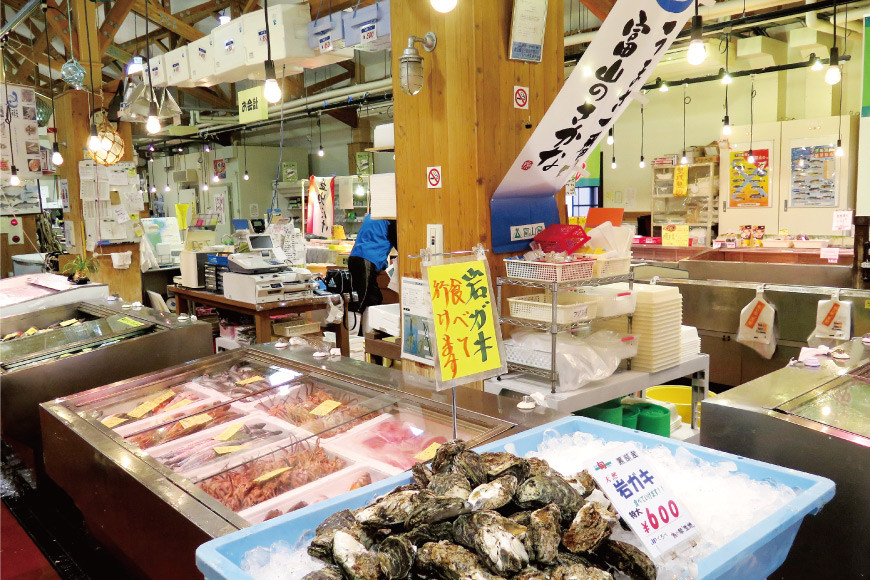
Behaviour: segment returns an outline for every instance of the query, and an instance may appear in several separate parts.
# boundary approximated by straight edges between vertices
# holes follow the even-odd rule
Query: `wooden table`
[[[210,292],[186,288],[177,285],[168,287],[176,296],[176,314],[189,313],[191,302],[252,316],[255,322],[256,338],[258,343],[272,342],[271,318],[279,316],[329,308],[333,296],[316,296],[311,298],[291,301],[255,304],[230,300],[222,295]],[[343,356],[349,356],[349,344],[346,332],[341,324],[333,325]]]

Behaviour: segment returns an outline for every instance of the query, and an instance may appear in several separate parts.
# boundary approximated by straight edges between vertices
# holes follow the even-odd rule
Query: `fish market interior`
[[[870,0],[1,0],[0,25],[0,579],[371,580],[645,580],[864,578],[870,574],[870,540],[860,530],[870,510]]]

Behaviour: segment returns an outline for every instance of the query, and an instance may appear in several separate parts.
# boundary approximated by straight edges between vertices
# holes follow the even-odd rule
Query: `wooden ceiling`
[[[580,3],[584,6],[597,18],[603,22],[615,4],[616,0],[580,0]]]

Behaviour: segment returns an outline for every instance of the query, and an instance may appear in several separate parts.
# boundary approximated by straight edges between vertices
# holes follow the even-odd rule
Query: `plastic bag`
[[[776,310],[773,305],[766,301],[763,297],[763,288],[759,288],[755,298],[741,310],[737,341],[754,350],[768,360],[772,357],[776,349],[778,335],[775,323]]]
[[[815,328],[807,340],[809,347],[817,347],[821,345],[830,345],[837,341],[846,341],[851,339],[851,302],[840,301],[839,292],[835,292],[830,300],[820,300],[818,304]]]
[[[557,344],[556,369],[559,375],[559,381],[558,392],[575,391],[590,382],[604,379],[612,375],[618,367],[620,362],[619,358],[605,349],[597,349],[590,346],[585,342],[568,334],[559,334],[557,338]],[[547,353],[551,352],[551,337],[550,333],[527,331],[514,332],[511,339],[516,345],[529,349]]]

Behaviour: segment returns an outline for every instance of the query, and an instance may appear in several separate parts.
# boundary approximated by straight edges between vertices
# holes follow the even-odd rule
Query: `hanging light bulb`
[[[733,83],[733,78],[727,70],[721,68],[720,73],[720,81],[722,85],[729,85]]]
[[[184,150],[183,147],[178,147],[177,151],[180,153],[183,153]]]
[[[248,181],[250,178],[248,173],[247,170],[246,170],[243,175],[243,179],[246,181]]]
[[[149,134],[153,134],[158,133],[161,129],[161,125],[158,116],[157,104],[153,101],[149,105],[149,114],[146,123],[146,130]]]
[[[730,119],[729,115],[725,115],[723,119],[723,124],[722,131],[723,135],[728,136],[732,134],[732,128],[730,123]]]
[[[55,141],[52,146],[52,151],[53,149],[51,160],[52,164],[56,167],[58,167],[62,165],[64,161],[63,157],[59,150],[59,144]]]
[[[830,50],[830,56],[828,69],[826,70],[825,77],[825,82],[830,85],[834,85],[840,82],[841,78],[841,71],[839,65],[839,48],[836,46],[832,46]]]
[[[612,126],[609,130],[608,135],[606,141],[607,145],[613,145],[614,141],[613,130]]]
[[[646,165],[645,160],[643,156],[641,156],[640,159],[639,164],[639,168],[641,169],[645,168]]]
[[[96,125],[92,123],[90,129],[90,134],[87,143],[87,147],[90,152],[95,153],[99,151],[101,147],[101,141],[97,134]]]
[[[323,157],[325,156],[325,152],[322,146],[320,146],[318,150],[317,154],[319,157]]]
[[[11,173],[9,181],[10,186],[18,186],[22,183],[18,175],[17,169],[15,165],[11,165]]]
[[[698,2],[696,0],[695,5],[696,14],[692,17],[691,32],[690,31],[691,40],[686,57],[689,64],[697,66],[704,62],[707,56],[706,46],[702,37],[702,19],[698,13]]]
[[[157,192],[157,188],[156,185],[152,185],[150,189],[151,194],[152,193],[156,193]]]
[[[449,13],[455,8],[457,4],[457,0],[430,0],[430,3],[433,9],[440,13]]]
[[[209,186],[207,182],[204,182],[202,188],[203,191],[207,191],[209,190]]]
[[[822,60],[819,58],[815,58],[810,68],[813,71],[818,72],[824,69],[823,65]]]
[[[112,148],[113,142],[111,139],[104,135],[100,140],[100,149],[107,152]]]
[[[207,142],[204,147],[204,151],[206,152],[210,152],[211,150],[210,146]]]
[[[155,162],[154,161],[154,157],[153,156],[149,156],[148,158],[148,162],[151,163]]]
[[[754,155],[753,150],[750,149],[749,154],[746,159],[747,163],[754,165],[756,160]]]
[[[682,154],[680,161],[681,164],[683,165],[687,165],[688,163],[688,159],[685,151],[683,151]]]
[[[841,139],[838,139],[835,151],[835,156],[838,157],[843,157],[845,154],[844,150],[842,146],[842,142]]]
[[[660,86],[659,87],[659,91],[664,93],[669,91],[669,87],[667,83],[663,81],[662,81]]]
[[[218,183],[220,179],[217,173],[214,173],[212,177],[212,182],[214,183]]]
[[[153,144],[154,143],[151,143],[148,148],[148,151],[151,152],[155,152],[155,148]]]
[[[614,156],[614,158],[612,158],[611,167],[611,169],[616,169],[617,167],[617,163]]]
[[[267,102],[271,104],[275,104],[281,101],[282,95],[281,89],[276,80],[275,67],[273,60],[267,60],[265,63],[265,73],[264,96]]]
[[[142,72],[144,71],[144,62],[142,57],[138,54],[133,56],[126,66],[126,74],[130,75]]]
[[[218,17],[219,25],[223,25],[229,23],[231,20],[231,16],[223,12],[218,15]]]
[[[164,192],[168,192],[167,193],[171,191],[171,188],[168,183],[167,183],[164,188]]]

